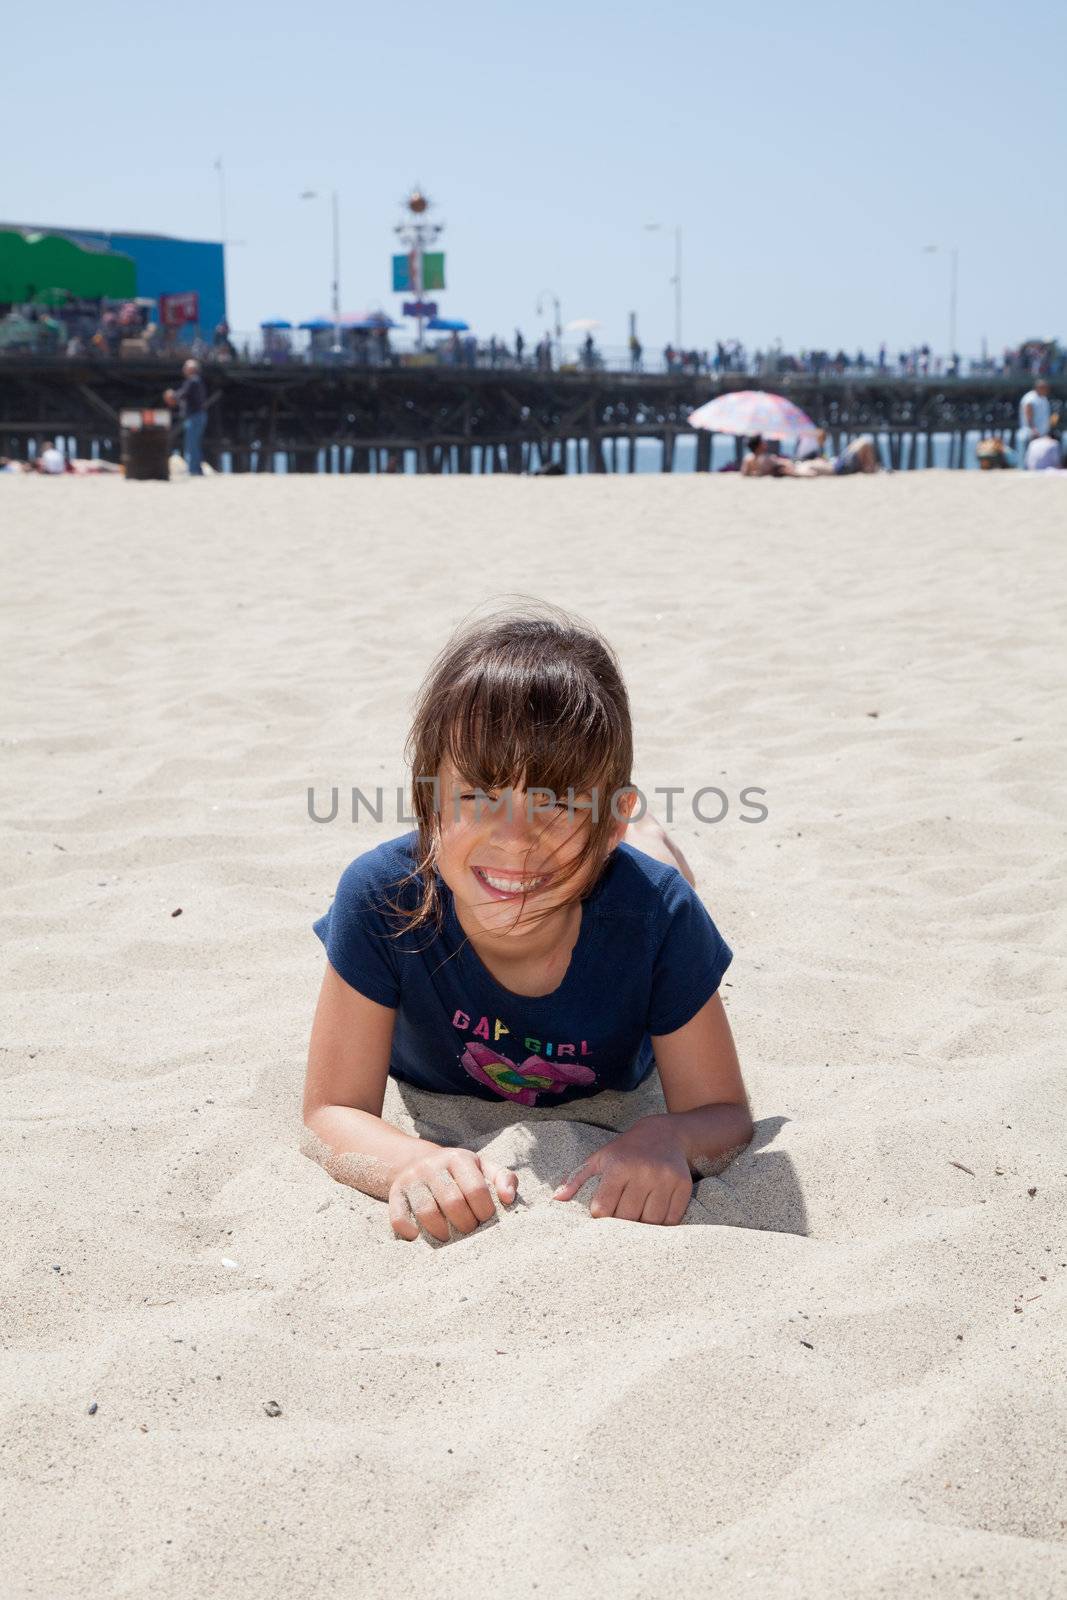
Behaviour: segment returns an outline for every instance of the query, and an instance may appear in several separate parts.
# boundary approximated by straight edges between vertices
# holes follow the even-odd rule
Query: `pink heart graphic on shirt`
[[[537,1055],[529,1055],[519,1066],[487,1045],[470,1040],[460,1059],[461,1065],[470,1076],[499,1095],[525,1105],[534,1106],[540,1093],[559,1093],[573,1085],[587,1085],[596,1081],[596,1075],[591,1069],[581,1064],[547,1060]]]

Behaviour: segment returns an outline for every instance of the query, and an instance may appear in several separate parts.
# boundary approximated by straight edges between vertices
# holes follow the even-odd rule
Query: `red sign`
[[[185,293],[161,295],[159,300],[161,324],[169,328],[178,328],[189,323],[199,323],[199,296],[197,292],[191,291]]]

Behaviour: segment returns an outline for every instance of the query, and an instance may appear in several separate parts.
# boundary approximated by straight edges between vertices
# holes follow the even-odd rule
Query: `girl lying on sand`
[[[421,690],[409,741],[417,831],[358,856],[343,872],[332,907],[314,926],[329,956],[311,1035],[303,1114],[317,1157],[336,1178],[388,1202],[389,1220],[400,1239],[470,1233],[517,1196],[517,1175],[465,1148],[447,1148],[396,1129],[381,1117],[387,1076],[432,1092],[510,1101],[520,1107],[577,1101],[605,1090],[633,1090],[657,1069],[668,1111],[642,1118],[600,1148],[562,1183],[552,1198],[566,1202],[595,1176],[591,1215],[660,1224],[680,1223],[691,1197],[693,1175],[721,1171],[752,1137],[753,1125],[727,1017],[717,990],[733,955],[696,894],[688,864],[661,828],[647,817],[629,821],[638,797],[631,785],[632,733],[627,693],[611,649],[588,625],[548,610],[476,622],[455,636],[436,660]]]

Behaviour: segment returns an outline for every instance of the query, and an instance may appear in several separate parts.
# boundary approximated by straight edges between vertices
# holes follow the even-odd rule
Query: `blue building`
[[[226,317],[224,249],[221,243],[180,239],[165,235],[127,233],[39,224],[3,223],[0,227],[64,236],[79,244],[89,244],[122,253],[133,258],[136,268],[138,296],[158,301],[161,295],[196,293],[199,300],[199,332],[208,339],[217,324]],[[186,333],[190,336],[198,330],[192,326]]]

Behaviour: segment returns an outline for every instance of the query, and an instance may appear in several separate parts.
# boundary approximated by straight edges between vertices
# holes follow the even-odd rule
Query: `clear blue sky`
[[[277,313],[298,319],[329,306],[329,202],[300,202],[302,189],[340,189],[343,307],[397,306],[387,276],[401,197],[417,180],[438,203],[449,272],[441,312],[468,318],[480,334],[538,336],[537,292],[557,290],[567,318],[598,317],[606,344],[623,344],[631,309],[649,349],[673,334],[671,235],[643,232],[645,222],[684,223],[684,341],[691,346],[739,336],[753,349],[781,337],[787,346],[947,344],[949,256],[921,253],[927,243],[959,246],[959,345],[964,352],[1067,332],[1062,269],[1067,253],[1062,95],[1067,54],[1067,3],[1039,0],[1016,12],[1000,0],[885,0],[875,9],[847,3],[720,5],[714,0],[663,0],[647,7],[596,0],[458,0],[375,7],[329,0],[302,7],[261,0],[198,0],[162,7],[60,1],[5,25],[3,218],[210,238],[220,237],[216,155],[224,156],[228,196],[230,314],[237,330]]]

